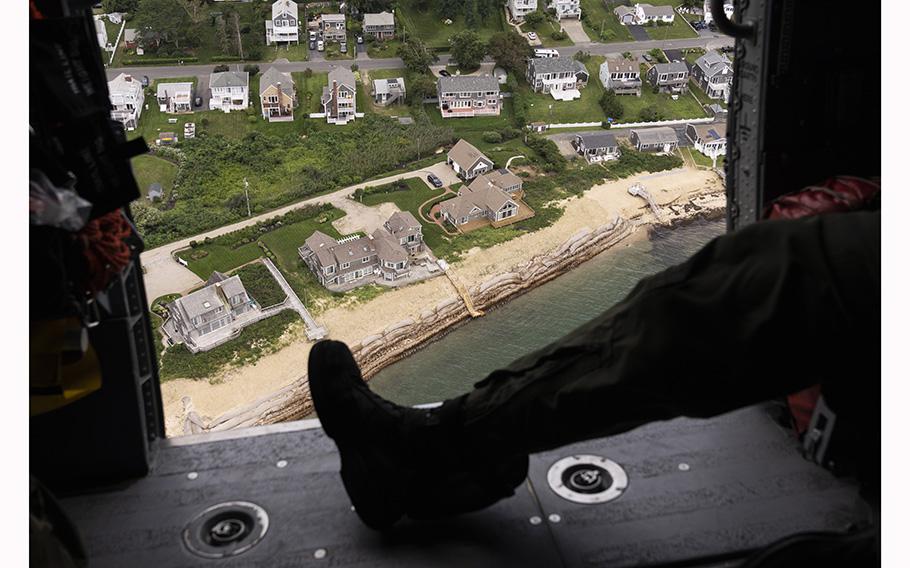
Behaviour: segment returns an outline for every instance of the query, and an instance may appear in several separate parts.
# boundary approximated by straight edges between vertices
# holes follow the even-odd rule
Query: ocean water
[[[684,261],[708,242],[725,232],[724,220],[702,221],[654,234],[649,238],[621,244],[557,278],[488,312],[485,316],[468,322],[408,357],[384,369],[370,380],[371,388],[382,396],[400,404],[410,405],[438,401],[465,393],[478,381],[494,370],[557,339],[566,333],[589,321],[627,295],[639,279]]]

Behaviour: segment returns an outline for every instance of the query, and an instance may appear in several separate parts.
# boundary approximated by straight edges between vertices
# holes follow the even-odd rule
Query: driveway
[[[580,20],[570,19],[565,19],[560,22],[562,28],[568,35],[571,40],[575,43],[590,43],[591,41],[586,33]]]
[[[677,49],[665,49],[664,52],[669,62],[680,61],[685,61],[684,55],[681,50]]]
[[[195,109],[197,110],[206,111],[210,110],[209,106],[211,94],[210,95],[209,83],[210,75],[199,75],[197,78],[197,85],[194,97],[202,97],[202,106]]]
[[[570,157],[576,154],[576,152],[571,143],[576,133],[565,133],[565,135],[553,136],[552,139],[563,156]]]
[[[648,41],[651,39],[650,37],[642,26],[627,26],[630,33],[635,41]]]

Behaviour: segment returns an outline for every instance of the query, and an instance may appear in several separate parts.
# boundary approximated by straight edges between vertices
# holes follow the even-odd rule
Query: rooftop
[[[499,82],[494,76],[453,76],[451,77],[440,77],[438,80],[438,89],[440,93],[463,92],[487,92],[492,91],[499,92]]]
[[[365,13],[363,19],[363,27],[372,26],[394,26],[394,14],[384,11],[379,13]]]
[[[678,143],[678,137],[676,132],[673,128],[667,127],[654,127],[656,128],[636,129],[632,130],[638,137],[639,141],[643,144],[658,144],[676,142]]]
[[[249,72],[233,71],[222,72],[212,73],[210,76],[209,88],[246,87],[249,83]]]
[[[608,132],[587,132],[575,134],[584,144],[586,148],[618,147],[618,144],[615,135]]]

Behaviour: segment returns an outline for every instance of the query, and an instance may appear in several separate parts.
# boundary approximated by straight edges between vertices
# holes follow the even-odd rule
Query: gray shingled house
[[[501,108],[501,99],[499,82],[494,76],[454,76],[452,77],[440,77],[437,83],[437,95],[440,112],[443,118],[499,115]]]
[[[630,134],[630,141],[639,151],[668,153],[675,151],[678,146],[678,137],[676,132],[673,128],[667,127],[655,127],[657,128],[637,129],[632,130]]]
[[[555,100],[573,100],[581,97],[579,89],[585,86],[589,79],[589,74],[584,64],[570,57],[556,57],[552,58],[533,58],[528,61],[526,78],[533,91],[538,92],[549,93]]]
[[[612,133],[604,132],[577,133],[572,142],[573,146],[578,153],[585,158],[588,163],[593,163],[610,160],[618,159],[621,154],[616,138]]]
[[[187,344],[194,345],[198,338],[231,324],[238,316],[251,310],[258,309],[246,291],[239,276],[228,277],[215,271],[202,289],[177,299],[166,306],[171,316],[174,330]]]
[[[460,139],[447,154],[447,162],[459,176],[466,180],[472,179],[478,175],[485,173],[493,169],[494,162],[471,144],[464,139]]]
[[[675,94],[684,93],[688,91],[689,70],[685,62],[674,62],[672,63],[662,63],[654,65],[648,70],[647,77],[652,86],[657,88],[659,92]]]
[[[728,100],[733,78],[733,66],[727,57],[716,52],[710,52],[698,58],[692,68],[692,76],[695,81],[704,91],[709,98]]]

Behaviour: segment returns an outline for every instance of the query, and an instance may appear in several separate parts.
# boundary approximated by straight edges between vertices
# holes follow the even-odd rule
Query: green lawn
[[[622,96],[618,97],[624,108],[624,114],[620,122],[636,122],[642,109],[649,106],[656,106],[660,115],[660,120],[699,118],[706,116],[705,111],[696,99],[689,94],[680,94],[678,100],[673,100],[669,94],[659,93],[655,94],[646,79],[647,65],[641,65],[641,75],[644,81],[641,97],[629,96]]]
[[[600,56],[594,56],[585,64],[590,76],[587,86],[580,89],[581,98],[573,101],[557,101],[550,95],[546,93],[534,93],[526,83],[521,83],[519,87],[520,95],[527,98],[529,102],[528,122],[541,121],[553,123],[596,122],[603,121],[605,117],[599,103],[603,90],[599,77],[599,67],[605,58]]]
[[[286,59],[290,61],[307,61],[309,58],[307,41],[301,40],[299,44],[267,46],[263,50],[263,59],[271,61],[279,59]],[[305,33],[301,33],[302,38]]]
[[[246,265],[237,270],[235,274],[240,277],[248,293],[257,303],[261,307],[268,307],[279,304],[285,300],[287,296],[265,265],[259,262]]]
[[[555,22],[546,19],[536,26],[531,26],[526,22],[521,25],[522,32],[527,32],[532,31],[536,32],[541,42],[542,46],[547,47],[558,47],[575,45],[573,41],[567,37],[561,40],[553,40],[552,33],[560,30],[560,26]]]
[[[694,65],[696,60],[700,57],[706,53],[704,49],[698,48],[693,48],[689,49],[683,50],[685,61],[690,65]]]
[[[443,19],[433,7],[433,3],[427,3],[429,7],[423,11],[414,6],[419,2],[415,0],[398,0],[399,9],[396,14],[408,34],[415,34],[422,39],[428,47],[447,51],[449,47],[448,41],[449,37],[467,29],[464,19],[461,15],[456,17],[451,25],[444,24]],[[503,9],[497,8],[493,14],[483,20],[481,25],[472,28],[484,41],[497,32],[504,30]]]
[[[301,116],[305,114],[322,112],[321,98],[322,94],[322,88],[328,84],[327,73],[313,73],[308,80],[303,72],[291,73],[298,88],[298,98],[300,103],[298,109]],[[295,121],[296,121],[298,113],[295,113]]]
[[[176,164],[162,158],[149,154],[134,157],[131,161],[133,171],[142,194],[143,198],[147,196],[149,186],[153,183],[160,183],[166,197],[172,189],[177,170]]]
[[[583,22],[584,29],[592,41],[606,43],[632,41],[632,37],[626,26],[621,25],[612,10],[606,7],[603,0],[581,0],[582,13],[584,17]],[[600,34],[603,29],[603,35]]]
[[[367,53],[369,57],[373,59],[390,58],[398,57],[396,54],[401,42],[395,38],[391,40],[371,42],[367,41]]]

